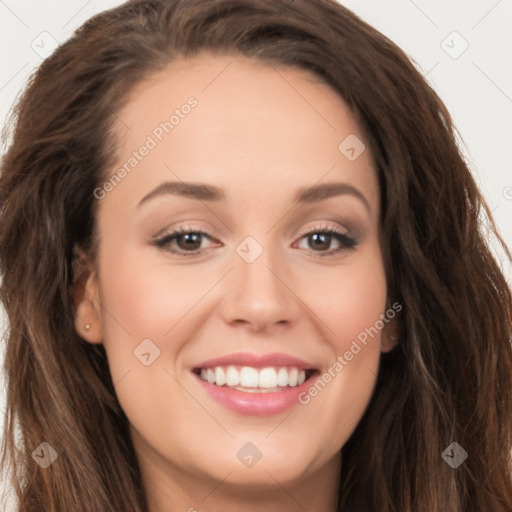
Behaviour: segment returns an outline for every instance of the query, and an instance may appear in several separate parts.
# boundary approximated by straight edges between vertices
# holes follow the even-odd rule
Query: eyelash
[[[346,251],[351,251],[355,249],[358,244],[357,240],[336,228],[327,226],[315,226],[315,227],[303,233],[299,236],[299,240],[301,240],[309,235],[316,234],[325,234],[333,236],[342,246],[334,251],[310,251],[321,257],[327,257],[334,256]],[[192,234],[202,235],[212,239],[208,234],[201,230],[186,226],[181,226],[172,232],[155,239],[153,243],[156,247],[160,248],[170,253],[186,257],[190,257],[198,255],[201,249],[193,251],[186,251],[173,249],[170,245],[172,241],[181,235]]]

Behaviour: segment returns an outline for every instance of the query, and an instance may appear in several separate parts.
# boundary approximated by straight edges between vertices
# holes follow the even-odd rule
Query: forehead
[[[121,144],[116,167],[126,163],[132,154],[144,145],[150,145],[151,149],[130,173],[129,186],[123,183],[124,193],[140,199],[143,190],[162,181],[182,179],[186,181],[215,182],[225,188],[235,187],[240,193],[265,195],[269,188],[296,189],[326,180],[350,181],[366,188],[371,200],[378,201],[378,188],[370,151],[364,151],[354,162],[347,158],[343,141],[362,141],[364,137],[351,111],[338,94],[318,77],[308,71],[292,67],[279,67],[238,56],[204,54],[191,58],[178,60],[138,84],[132,91],[122,109],[116,113],[118,118],[117,135]]]
[[[150,131],[156,121],[163,122],[190,97],[196,98],[200,107],[194,111],[194,118],[200,117],[201,126],[208,127],[205,122],[213,118],[223,129],[249,127],[256,121],[262,123],[260,133],[276,131],[280,128],[293,128],[306,134],[310,137],[313,131],[326,135],[349,129],[359,131],[351,111],[339,95],[319,77],[309,71],[295,67],[281,67],[241,56],[213,55],[205,53],[192,58],[176,60],[160,71],[151,75],[138,84],[129,94],[127,103],[122,111],[122,119],[119,128],[133,128],[134,123],[139,130]]]

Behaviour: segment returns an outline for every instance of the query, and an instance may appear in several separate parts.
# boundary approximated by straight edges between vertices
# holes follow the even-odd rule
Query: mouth
[[[302,403],[300,398],[312,384],[313,379],[320,375],[320,370],[315,364],[288,354],[282,353],[255,354],[248,352],[238,352],[202,362],[191,368],[192,374],[204,395],[224,408],[236,413],[244,415],[267,416],[284,412]]]
[[[307,369],[296,366],[269,366],[261,368],[237,365],[220,365],[208,367],[199,367],[192,370],[201,380],[220,388],[227,388],[248,393],[269,393],[282,392],[292,388],[297,388],[316,376],[320,372],[314,368]]]

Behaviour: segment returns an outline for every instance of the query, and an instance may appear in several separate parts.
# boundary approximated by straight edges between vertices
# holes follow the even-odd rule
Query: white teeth
[[[230,365],[227,369],[226,385],[229,386],[236,386],[240,384],[240,373],[237,369]]]
[[[265,368],[260,371],[259,376],[259,388],[273,388],[277,386],[277,376],[276,371],[272,368]]]
[[[306,379],[306,374],[305,370],[300,370],[296,367],[269,367],[258,369],[249,366],[237,367],[231,365],[226,367],[218,366],[213,368],[201,369],[200,374],[201,379],[218,386],[250,388],[257,390],[268,390],[280,387],[295,387],[304,383]]]
[[[221,386],[225,384],[226,378],[224,370],[220,367],[216,367],[215,372],[215,381],[218,386]]]
[[[277,374],[277,385],[280,386],[287,386],[289,381],[288,372],[284,367],[280,368]]]
[[[240,385],[244,387],[258,387],[259,384],[258,379],[258,372],[255,368],[247,367],[243,367],[240,373]]]

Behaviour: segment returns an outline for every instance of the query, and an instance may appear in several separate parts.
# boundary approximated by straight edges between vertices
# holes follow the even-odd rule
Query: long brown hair
[[[0,238],[1,300],[9,318],[5,362],[7,397],[2,467],[18,497],[21,512],[38,511],[144,512],[148,509],[126,418],[115,396],[103,347],[86,343],[75,331],[70,293],[73,276],[73,248],[77,244],[94,252],[97,202],[93,190],[104,181],[115,156],[117,111],[125,104],[133,87],[177,58],[203,52],[242,55],[279,66],[296,66],[314,72],[338,92],[360,122],[377,166],[382,198],[381,231],[390,301],[401,303],[399,346],[382,356],[375,393],[360,423],[343,448],[338,510],[420,512],[512,511],[512,298],[507,283],[489,248],[489,235],[496,237],[510,261],[511,255],[497,232],[489,210],[457,145],[455,128],[443,103],[402,51],[386,37],[332,0],[137,0],[94,16],[42,63],[17,103],[6,134],[9,143],[0,168]],[[44,470],[30,456],[45,441],[59,453],[57,461]],[[469,455],[456,470],[446,463],[441,454],[455,440]]]

